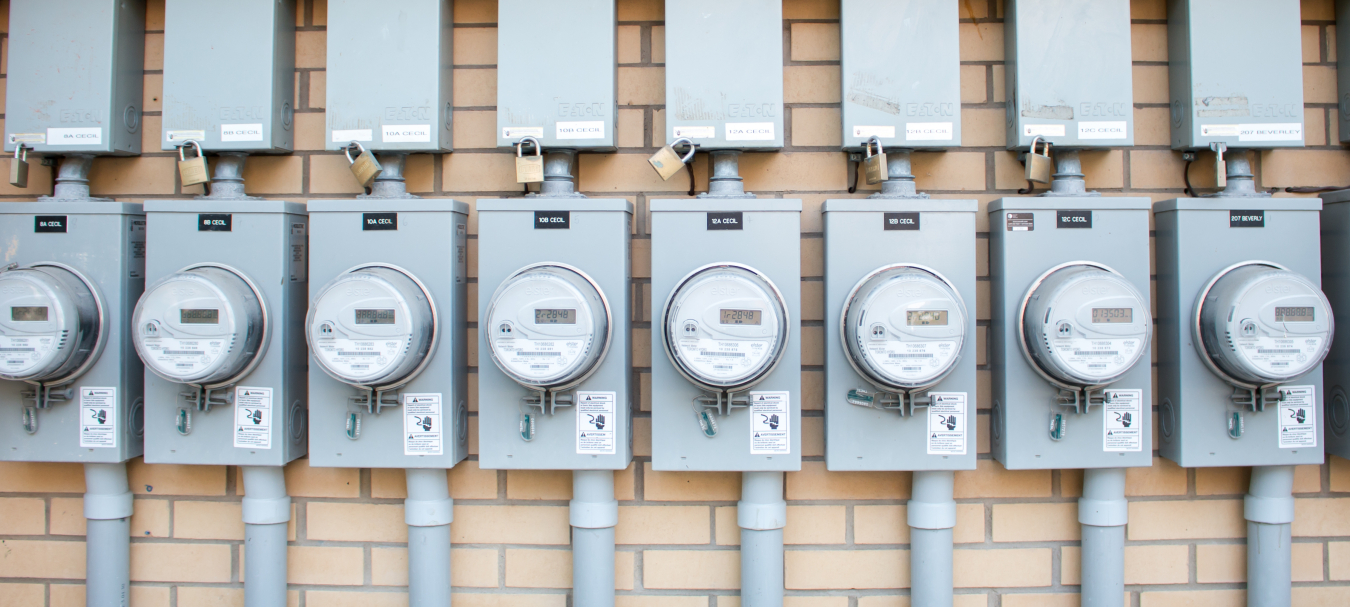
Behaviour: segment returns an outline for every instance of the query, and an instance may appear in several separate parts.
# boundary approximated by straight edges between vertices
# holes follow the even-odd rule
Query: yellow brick
[[[187,586],[176,586],[177,597],[180,604],[198,607],[244,607],[244,592],[242,588],[199,587]],[[170,590],[166,586],[164,590]]]
[[[312,605],[321,605],[325,607],[405,607],[408,603],[408,598],[406,594],[401,592],[374,592],[354,591],[350,592],[309,590],[305,593],[307,604]]]
[[[708,601],[707,596],[671,596],[649,595],[644,596],[638,595],[621,595],[616,597],[616,607],[707,607]]]
[[[664,19],[664,4],[662,0],[621,0],[617,6],[617,21],[660,21]]]
[[[788,506],[787,526],[783,530],[785,544],[841,544],[845,542],[846,522],[846,508],[842,506]]]
[[[824,241],[820,238],[803,238],[800,245],[801,265],[801,274],[805,277],[818,277],[823,275],[824,267]]]
[[[309,96],[308,109],[322,109],[326,107],[326,72],[308,72],[309,84]]]
[[[983,23],[977,24],[961,23],[959,27],[960,43],[960,61],[1002,61],[1004,57],[1003,23]]]
[[[295,137],[294,146],[297,151],[308,150],[322,150],[324,146],[325,131],[324,114],[320,113],[295,113]]]
[[[622,105],[661,105],[665,103],[665,84],[663,67],[619,67],[617,71],[617,104]]]
[[[83,579],[85,575],[85,543],[76,541],[0,540],[0,578],[30,578]]]
[[[568,509],[564,506],[486,506],[456,505],[451,539],[456,543],[569,544],[570,528],[568,522]]]
[[[652,351],[651,348],[651,330],[642,328],[634,328],[631,334],[631,349],[632,359],[631,364],[635,367],[650,367]]]
[[[130,532],[132,537],[169,537],[170,518],[169,514],[170,504],[169,500],[151,499],[138,499],[133,502],[133,515],[130,521]]]
[[[710,540],[710,507],[701,506],[620,506],[619,511],[619,521],[615,531],[616,544],[707,544]],[[792,520],[789,516],[789,526]]]
[[[905,506],[885,505],[855,505],[854,510],[854,543],[859,544],[905,544],[910,542],[910,529],[907,523],[907,510]]]
[[[841,94],[840,85],[840,68],[836,66],[784,66],[784,103],[839,103]]]
[[[1327,145],[1327,113],[1321,108],[1306,108],[1304,116],[1304,128],[1305,144],[1309,146],[1320,146]],[[1333,140],[1337,140],[1338,134],[1333,134]],[[1332,124],[1336,124],[1334,118]]]
[[[850,589],[905,588],[909,586],[909,552],[898,550],[812,550],[808,551],[788,550],[785,556],[785,568],[786,588],[795,590],[818,589]]]
[[[160,33],[148,33],[145,35],[144,50],[144,69],[148,71],[158,71],[163,69],[164,34]]]
[[[1187,475],[1186,470],[1169,460],[1155,456],[1151,467],[1128,468],[1126,474],[1126,496],[1185,495],[1187,491]]]
[[[497,23],[498,8],[496,0],[460,0],[454,3],[453,14],[453,20],[455,24],[470,23]]]
[[[580,157],[580,187],[583,191],[596,193],[633,192],[680,192],[681,198],[688,187],[687,176],[682,174],[667,181],[662,181],[647,161],[647,156],[642,154],[585,154]],[[704,158],[699,157],[694,172],[701,189],[706,189],[707,170]],[[448,165],[459,154],[453,154],[447,162]],[[514,171],[513,165],[502,169]],[[514,172],[510,177],[514,185]],[[742,156],[742,168],[746,158]],[[502,156],[509,161],[510,157]]]
[[[1140,607],[1243,607],[1245,603],[1245,590],[1200,590],[1198,591],[1182,591],[1166,592],[1148,591],[1140,593]]]
[[[993,541],[998,542],[1067,541],[1079,540],[1080,536],[1080,526],[1077,519],[1077,503],[1036,504],[994,504],[993,509]]]
[[[86,535],[86,520],[83,515],[83,498],[65,498],[53,497],[51,501],[49,530],[52,535]]]
[[[840,57],[840,30],[838,24],[828,23],[793,23],[790,27],[791,41],[790,50],[792,61],[838,61]]]
[[[707,589],[730,590],[738,589],[740,585],[739,552],[727,550],[644,550],[643,555],[643,588],[648,589]]]
[[[1301,465],[1295,467],[1295,479],[1293,487],[1293,493],[1319,493],[1321,490],[1321,465]]]
[[[511,470],[507,473],[507,499],[534,500],[570,500],[572,496],[572,475],[570,471],[563,471],[551,470],[543,471]]]
[[[1292,582],[1320,582],[1324,580],[1323,573],[1323,544],[1319,542],[1300,542],[1291,544],[1292,570]]]
[[[45,600],[45,587],[41,584],[0,583],[0,607],[26,607],[43,604]]]
[[[807,152],[783,152],[768,154],[746,154],[741,157],[740,170],[747,191],[780,191],[834,189],[846,189],[847,156],[841,153]]]
[[[837,147],[842,144],[842,138],[840,110],[836,108],[793,108],[792,113],[792,125],[791,146],[828,146]]]
[[[615,580],[616,590],[633,590],[636,586],[636,553],[631,551],[618,551],[615,555]]]
[[[1185,545],[1157,545],[1155,546],[1127,546],[1125,550],[1125,584],[1132,585],[1187,584],[1188,577],[1189,548]]]
[[[244,525],[242,521],[241,506],[239,502],[208,502],[179,500],[173,504],[174,522],[174,538],[190,539],[244,540]]]
[[[1051,493],[1051,476],[1049,470],[1008,471],[1000,464],[992,460],[977,460],[977,469],[973,471],[959,471],[955,473],[955,498],[960,499],[966,498],[1031,497],[1049,497]]]
[[[1024,165],[1019,161],[1016,152],[994,152],[995,176],[994,188],[1001,190],[1016,190],[1026,186]]]
[[[651,62],[657,64],[665,64],[665,27],[661,25],[651,27],[651,43],[650,54]]]
[[[1292,526],[1292,535],[1302,537],[1341,536],[1350,535],[1350,517],[1345,516],[1346,511],[1350,511],[1350,498],[1304,498],[1295,500],[1295,520]]]
[[[402,505],[388,504],[356,504],[325,502],[311,502],[306,505],[306,532],[308,540],[360,542],[407,542],[407,532]]]
[[[1034,594],[1016,593],[1018,594],[1006,594],[1002,596],[1002,607],[1080,607],[1080,595],[1076,593]],[[1069,582],[1061,582],[1066,584]]]
[[[1167,17],[1167,5],[1166,0],[1131,0],[1131,18],[1137,20],[1165,20]]]
[[[139,458],[128,463],[128,477],[131,490],[134,494],[217,496],[225,495],[226,475],[226,466],[201,466],[158,464],[146,464]]]
[[[801,327],[801,365],[819,366],[824,364],[824,328],[819,326]]]
[[[497,587],[498,552],[494,549],[454,549],[451,553],[451,564],[452,586],[457,587]],[[406,586],[408,581],[407,549],[400,548],[371,547],[372,584],[378,586]]]
[[[457,28],[453,36],[453,57],[455,65],[497,65],[498,32],[497,28]]]
[[[131,548],[131,559],[130,578],[133,582],[185,582],[222,583],[231,581],[231,547],[225,544],[155,543],[132,543]]]
[[[985,103],[987,99],[987,77],[988,67],[981,65],[961,65],[960,70],[960,97],[962,103]]]
[[[246,163],[243,176],[245,181],[246,193],[253,195],[282,194],[297,194],[302,192],[303,184],[303,157],[291,155],[259,155],[249,158]]]
[[[465,154],[455,153],[445,157],[444,166],[443,189],[448,192],[520,192],[520,185],[515,182],[513,156],[505,154],[487,154],[479,153]]]
[[[1167,66],[1133,66],[1132,71],[1133,97],[1134,103],[1169,103],[1169,86]]]
[[[1031,549],[967,550],[954,550],[954,586],[958,588],[979,587],[1024,587],[1047,586],[1051,585],[1051,549]]]
[[[174,192],[176,172],[176,162],[170,158],[136,157],[103,157],[92,163],[89,177],[91,192],[93,196],[120,196],[132,194],[170,194]]]
[[[507,549],[505,559],[505,586],[510,587],[553,588],[571,588],[572,560],[570,550],[545,550]]]
[[[1136,188],[1174,188],[1179,189],[1183,187],[1182,173],[1184,165],[1180,153],[1167,150],[1137,150],[1130,153],[1131,173],[1131,187]],[[1193,171],[1192,183],[1198,187],[1202,185],[1194,178],[1200,171]]]
[[[1159,62],[1168,60],[1167,37],[1166,24],[1132,24],[1131,29],[1131,48],[1133,61],[1150,61]]]
[[[786,473],[786,492],[788,500],[845,499],[863,500],[892,499],[908,499],[912,474],[904,472],[827,472],[823,461],[803,461],[801,471]]]
[[[1343,587],[1296,587],[1292,589],[1292,604],[1302,607],[1336,607],[1350,604],[1350,588]]]
[[[364,560],[361,547],[288,546],[288,583],[293,584],[336,585],[362,585]]]
[[[1350,159],[1338,151],[1306,150],[1273,150],[1261,152],[1261,175],[1262,185],[1266,187],[1311,186],[1337,185],[1341,182],[1329,177],[1333,175],[1345,175],[1350,169]]]
[[[1119,150],[1084,150],[1081,155],[1081,160],[1086,182],[1088,188],[1100,188],[1107,189],[1124,187],[1123,172],[1123,165],[1124,153]]]
[[[483,69],[471,68],[469,69],[455,69],[453,75],[453,98],[457,107],[496,106],[497,71],[493,69]]]
[[[162,74],[147,74],[143,76],[143,111],[149,112],[162,110],[162,103],[161,99],[163,84],[163,78]]]
[[[1129,508],[1128,538],[1132,540],[1146,540],[1232,538],[1246,537],[1246,526],[1242,514],[1242,500],[1203,500],[1199,501],[1130,501]]]
[[[961,145],[968,147],[1002,147],[1006,146],[1005,111],[1001,109],[970,108],[962,110],[962,138]]]
[[[1303,66],[1303,91],[1305,103],[1323,103],[1332,104],[1337,102],[1337,81],[1336,68],[1332,66]]]
[[[985,188],[985,153],[953,152],[915,154],[912,158],[912,169],[918,189],[925,191],[944,190],[981,190]]]
[[[802,455],[808,457],[820,457],[825,455],[824,417],[803,417],[801,425],[802,431]]]
[[[46,507],[44,500],[37,498],[0,498],[0,535],[45,535],[46,515],[45,511]]]
[[[475,149],[490,149],[496,147],[495,128],[495,111],[480,111],[458,110],[453,113],[453,127],[454,145],[456,150]]]
[[[739,499],[741,479],[739,473],[727,472],[696,472],[654,471],[650,462],[645,462],[644,467],[644,496],[647,501],[734,501]]]
[[[641,26],[622,25],[617,27],[617,43],[616,48],[618,64],[635,64],[642,63]]]
[[[326,32],[320,31],[297,31],[295,42],[295,68],[324,68],[326,63]]]
[[[359,470],[352,468],[336,468],[310,467],[308,458],[301,458],[290,463],[285,467],[286,486],[288,494],[293,497],[318,497],[351,498],[358,497],[360,489]],[[240,480],[240,492],[243,493],[243,484]]]
[[[1170,145],[1170,110],[1166,108],[1137,108],[1134,110],[1135,140],[1136,146],[1155,145]]]
[[[983,543],[985,539],[985,520],[983,504],[957,504],[957,524],[953,531],[953,543]]]
[[[1340,541],[1333,541],[1328,544],[1328,557],[1330,580],[1337,581],[1343,581],[1350,580],[1350,542]]]
[[[801,375],[802,379],[802,411],[817,410],[823,410],[824,406],[824,375],[823,371],[803,371]]]
[[[1317,63],[1321,61],[1321,43],[1320,34],[1322,27],[1315,25],[1301,25],[1301,44],[1302,62],[1307,63]]]
[[[646,143],[644,120],[644,111],[640,109],[620,109],[618,113],[616,127],[617,147],[644,147]]]
[[[641,457],[651,457],[651,417],[636,417],[632,419],[633,427],[633,455]]]
[[[732,546],[739,545],[740,539],[740,530],[737,523],[737,511],[735,506],[719,506],[714,508],[715,528],[715,544],[722,546]]]

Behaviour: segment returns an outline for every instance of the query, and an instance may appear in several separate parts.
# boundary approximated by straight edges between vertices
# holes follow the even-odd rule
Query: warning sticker
[[[967,392],[951,392],[949,393],[928,393],[931,400],[928,410],[928,427],[927,454],[936,455],[964,455],[967,451]]]
[[[576,392],[577,425],[576,454],[616,454],[616,391],[596,391],[594,392]]]
[[[791,449],[790,406],[790,393],[786,391],[749,392],[751,421],[750,426],[751,439],[750,446],[750,454],[789,454]]]
[[[248,387],[237,387],[235,391],[235,410],[236,430],[234,434],[234,448],[271,449],[272,395],[272,388]]]
[[[84,448],[117,448],[116,387],[80,387],[80,424],[79,447]]]
[[[1143,423],[1142,414],[1142,389],[1106,391],[1103,407],[1104,421],[1103,450],[1107,452],[1142,452]]]
[[[1307,385],[1305,386],[1285,386],[1278,389],[1282,397],[1278,407],[1279,419],[1278,427],[1279,435],[1278,442],[1279,448],[1317,448],[1315,409],[1315,386]]]
[[[147,223],[145,219],[129,218],[130,227],[128,243],[131,254],[131,259],[129,264],[129,277],[135,279],[144,279],[145,275],[146,253],[146,227]]]
[[[403,394],[403,413],[405,417],[404,455],[443,455],[443,434],[442,393],[437,393]]]

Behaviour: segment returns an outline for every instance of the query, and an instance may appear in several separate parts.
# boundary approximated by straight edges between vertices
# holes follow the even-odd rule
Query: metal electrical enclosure
[[[143,368],[127,334],[132,310],[145,285],[145,219],[140,203],[102,201],[98,202],[28,202],[0,205],[0,232],[8,235],[2,264],[18,264],[12,271],[0,271],[0,281],[18,269],[72,274],[87,285],[98,303],[99,341],[88,360],[89,366],[70,381],[44,385],[46,405],[38,407],[38,387],[24,381],[0,381],[0,397],[8,422],[0,425],[0,460],[13,461],[119,463],[142,454],[143,411],[142,404]],[[12,309],[4,309],[0,322],[7,335],[16,324]],[[34,431],[30,433],[24,427],[31,413]],[[7,348],[24,346],[5,339]]]
[[[147,463],[265,466],[280,466],[306,454],[306,345],[304,335],[307,288],[307,218],[304,204],[280,201],[161,200],[146,203],[147,230],[155,236],[147,261],[147,289],[139,305],[144,306],[165,279],[188,270],[210,269],[220,275],[232,275],[248,285],[250,302],[261,306],[262,340],[251,368],[236,381],[209,391],[163,378],[147,366],[145,376],[145,456]],[[182,309],[180,319],[184,326],[201,320],[187,314],[202,311]],[[133,323],[132,329],[141,340],[153,328]],[[167,297],[201,297],[168,292]],[[193,365],[195,359],[187,358],[179,365]]]
[[[1007,148],[1026,149],[1037,136],[1060,147],[1087,148],[1132,146],[1134,142],[1130,5],[1129,0],[1110,0],[1087,2],[1080,0],[1010,0],[1005,8],[1004,34],[1007,76]]]
[[[691,138],[701,149],[774,150],[783,148],[783,36],[782,3],[776,0],[743,0],[735,2],[716,0],[685,0],[666,4],[665,15],[666,40],[665,95],[667,132],[656,137],[657,142],[668,143],[680,137]]]
[[[83,0],[76,2],[12,2],[9,7],[8,66],[6,93],[5,152],[13,152],[19,143],[38,153],[53,154],[85,153],[129,155],[141,152],[140,124],[142,111],[145,7],[144,0]]]
[[[1295,0],[1177,0],[1169,2],[1168,47],[1173,149],[1208,149],[1212,143],[1223,143],[1229,148],[1259,149],[1303,146],[1303,78],[1300,3]],[[1235,40],[1259,39],[1261,44],[1234,44]]]
[[[1338,83],[1338,123],[1339,142],[1350,142],[1350,0],[1337,0],[1335,8],[1336,14],[1336,32],[1335,41]]]
[[[478,200],[478,423],[480,467],[490,469],[620,470],[632,461],[632,387],[630,325],[632,311],[629,279],[633,204],[625,199],[545,198]],[[494,297],[525,269],[545,265],[584,278],[608,306],[608,344],[591,368],[579,371],[580,383],[571,383],[557,398],[573,397],[570,407],[549,397],[534,405],[525,404],[526,397],[540,395],[504,372],[494,356],[493,342],[512,330],[523,335],[526,328],[582,326],[575,306],[567,319],[555,303],[565,299],[557,283],[541,275],[528,277],[518,292],[527,299],[513,299],[504,316],[522,315],[512,323],[493,321]],[[537,350],[562,350],[536,340]],[[603,310],[593,305],[586,315],[603,315]],[[520,352],[537,356],[546,352]]]
[[[841,9],[843,148],[858,151],[869,137],[878,136],[884,147],[920,149],[958,147],[961,143],[958,0],[921,1],[917,0],[842,0]]]
[[[293,150],[293,115],[295,51],[295,0],[233,0],[225,3],[208,0],[167,0],[165,18],[161,150],[172,150],[189,140],[197,140],[205,151],[237,151],[259,153],[283,153]]]
[[[688,199],[651,201],[652,235],[652,449],[654,470],[799,471],[801,459],[800,199]],[[747,400],[730,404],[729,413],[715,415],[715,437],[701,429],[702,413],[696,401],[712,392],[690,381],[671,359],[666,347],[667,320],[663,313],[696,272],[713,265],[750,268],[772,283],[784,307],[785,347],[776,365],[747,390],[730,396]],[[712,303],[746,307],[754,292],[737,286],[714,287]],[[754,403],[762,396],[775,406],[762,410]],[[729,324],[725,314],[738,310],[721,310],[721,324]],[[704,326],[719,321],[702,314]],[[719,395],[720,406],[726,408],[726,398]],[[763,437],[753,436],[762,428]]]
[[[1002,198],[990,203],[990,267],[993,314],[990,329],[990,364],[992,372],[991,447],[994,457],[1009,469],[1110,468],[1152,465],[1151,427],[1152,385],[1148,351],[1133,353],[1141,358],[1107,385],[1096,400],[1091,393],[1074,400],[1087,406],[1078,414],[1072,401],[1061,405],[1061,390],[1043,376],[1043,371],[1030,360],[1035,345],[1028,336],[1024,347],[1023,307],[1045,300],[1037,286],[1048,283],[1055,268],[1096,267],[1133,287],[1139,297],[1133,315],[1137,322],[1147,321],[1150,282],[1149,249],[1149,198],[1084,196]],[[1100,286],[1088,285],[1080,291],[1087,298],[1103,297]],[[1115,365],[1114,357],[1130,361],[1123,348],[1102,358]],[[1089,322],[1077,315],[1078,325],[1068,329],[1076,337]],[[1094,308],[1091,323],[1112,323],[1111,319],[1098,319]]]
[[[876,200],[827,200],[823,207],[825,238],[825,368],[826,462],[828,470],[966,470],[975,468],[976,346],[976,200]],[[846,326],[844,311],[852,291],[873,271],[888,264],[906,264],[928,270],[951,281],[966,310],[961,331],[965,334],[952,370],[937,383],[925,388],[926,394],[950,396],[944,404],[900,411],[851,403],[850,390],[874,389],[850,360],[841,337],[852,340],[854,327]]]
[[[498,147],[512,147],[525,136],[535,137],[543,146],[602,151],[615,150],[616,92],[616,12],[614,0],[580,0],[565,2],[546,0],[498,0],[498,33],[496,138]]]
[[[328,3],[327,32],[330,43],[327,49],[325,150],[341,150],[356,140],[372,151],[435,152],[451,151],[452,103],[452,0],[389,0],[375,5],[359,0],[333,0]]]
[[[1350,269],[1346,268],[1343,260],[1350,258],[1350,203],[1350,189],[1324,194],[1320,220],[1322,288],[1334,311],[1340,319],[1350,318]],[[1350,339],[1343,334],[1333,340],[1332,348],[1324,363],[1324,380],[1328,393],[1325,399],[1325,430],[1326,452],[1350,459],[1350,404]],[[1338,3],[1338,19],[1341,14],[1339,10],[1342,3]]]
[[[1315,434],[1308,432],[1315,448],[1290,447],[1285,435],[1290,427],[1282,405],[1266,405],[1261,412],[1236,402],[1237,390],[1209,369],[1198,338],[1200,295],[1219,276],[1244,261],[1274,262],[1316,283],[1320,281],[1322,252],[1319,247],[1319,211],[1322,207],[1320,199],[1225,198],[1179,198],[1155,204],[1157,287],[1158,424],[1161,454],[1184,467],[1320,464],[1323,460],[1322,407],[1324,396],[1321,364],[1299,378],[1278,385],[1312,386],[1312,408],[1298,421],[1316,425]]]

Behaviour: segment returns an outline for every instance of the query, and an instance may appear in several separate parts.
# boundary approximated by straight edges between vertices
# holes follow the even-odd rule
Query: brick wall
[[[826,473],[823,461],[823,327],[821,202],[846,195],[847,165],[840,144],[838,8],[835,0],[784,0],[786,147],[781,153],[747,155],[741,165],[747,188],[763,196],[802,197],[804,460],[801,472],[788,473],[787,580],[790,607],[896,607],[909,604],[896,590],[908,587],[907,473]],[[625,196],[638,205],[633,245],[634,363],[642,394],[635,430],[637,462],[615,476],[620,502],[616,571],[621,607],[738,606],[738,474],[654,472],[650,463],[650,244],[645,206],[649,195],[685,190],[683,176],[662,183],[645,162],[664,132],[662,0],[618,0],[619,152],[581,157],[580,189],[586,193]],[[1008,471],[988,457],[988,390],[979,395],[979,467],[956,475],[955,580],[959,607],[1077,606],[1079,535],[1075,509],[1083,478],[1080,471]],[[1131,607],[1238,606],[1244,603],[1245,533],[1241,503],[1249,472],[1238,468],[1185,470],[1157,457],[1152,468],[1130,470],[1126,583]],[[455,508],[453,567],[456,605],[470,607],[565,607],[570,579],[567,472],[482,471],[473,455],[450,472]],[[300,459],[285,471],[293,505],[289,572],[293,605],[382,607],[406,604],[406,534],[402,516],[403,476],[399,470],[319,469]],[[243,605],[239,472],[235,468],[146,465],[137,459],[129,467],[135,498],[132,549],[133,602],[138,606]],[[78,464],[0,464],[0,605],[81,605],[84,590],[83,477]],[[936,196],[990,200],[1022,188],[1022,167],[1005,147],[1002,1],[961,0],[962,149],[913,156],[918,186]],[[409,190],[425,196],[452,196],[467,201],[517,193],[510,156],[493,150],[497,8],[493,0],[455,1],[455,149],[449,156],[413,155],[408,166]],[[1082,154],[1089,188],[1164,199],[1180,195],[1182,160],[1168,148],[1165,0],[1132,2],[1136,148]],[[301,0],[297,22],[296,153],[248,160],[248,193],[295,200],[357,193],[342,155],[322,152],[327,0]],[[1350,462],[1331,457],[1327,465],[1297,468],[1293,556],[1296,605],[1350,605]],[[1266,152],[1255,158],[1258,187],[1342,184],[1350,172],[1350,157],[1335,144],[1334,14],[1331,0],[1302,1],[1307,149]],[[164,0],[149,0],[146,46],[144,156],[94,162],[93,194],[137,201],[198,193],[178,185],[172,154],[158,152]],[[986,262],[980,264],[978,315],[982,387],[988,385],[986,337],[990,308]],[[50,189],[49,170],[35,165],[27,192],[0,183],[0,198],[19,201]],[[1204,157],[1191,171],[1197,188],[1214,184]],[[987,221],[980,215],[980,256],[987,258]],[[469,322],[476,320],[476,284],[471,284]],[[471,453],[477,453],[475,414],[471,413]],[[695,170],[705,188],[706,169]]]

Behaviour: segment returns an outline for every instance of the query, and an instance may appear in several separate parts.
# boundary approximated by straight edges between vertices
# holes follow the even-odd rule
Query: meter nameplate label
[[[604,121],[579,121],[575,122],[557,122],[555,126],[556,139],[565,139],[569,140],[576,139],[603,139],[605,136]]]
[[[129,220],[130,228],[128,242],[131,258],[129,265],[129,277],[135,279],[141,279],[145,278],[146,254],[146,220],[142,218],[133,218]]]
[[[726,123],[726,140],[730,141],[749,140],[767,140],[771,141],[775,139],[775,123],[771,122],[761,122],[757,123]]]
[[[403,394],[403,413],[405,420],[404,445],[404,455],[443,455],[443,436],[442,393],[437,393]]]
[[[928,421],[927,455],[964,455],[967,451],[967,404],[968,396],[966,392],[951,392],[947,393],[929,392],[930,404],[928,408]]]
[[[235,389],[235,428],[233,444],[236,448],[259,449],[271,449],[272,402],[273,388],[241,387]]]
[[[1056,212],[1056,228],[1077,228],[1088,229],[1092,228],[1092,211],[1088,210],[1078,211],[1066,211],[1062,210]]]
[[[90,128],[47,128],[47,145],[85,146],[92,145],[101,145],[103,128],[99,127]]]
[[[289,278],[290,282],[305,282],[307,278],[308,263],[307,252],[307,224],[303,222],[291,222],[289,240],[290,255]]]
[[[920,123],[906,123],[906,141],[951,141],[954,137],[953,122],[924,122]]]
[[[420,124],[418,125],[382,125],[382,141],[386,143],[429,143],[431,139],[431,124]]]
[[[1006,231],[1034,231],[1034,214],[1029,212],[1019,212],[1015,213],[1011,212],[1006,214]]]
[[[150,336],[142,334],[142,344],[158,368],[168,370],[180,376],[194,375],[211,366],[222,354],[226,349],[226,338],[193,338],[183,339],[174,337]]]
[[[570,211],[534,211],[534,229],[570,229]]]
[[[79,447],[84,448],[117,448],[117,389],[113,387],[80,387],[80,400]]]
[[[1279,403],[1278,444],[1279,448],[1317,448],[1316,421],[1315,417],[1316,407],[1315,385],[1304,386],[1285,386],[1278,388],[1282,398]]]
[[[68,217],[64,215],[36,215],[34,233],[67,233]]]
[[[1323,337],[1307,335],[1302,336],[1243,335],[1239,334],[1231,337],[1232,346],[1254,367],[1272,376],[1280,376],[1288,374],[1290,370],[1303,366],[1309,359],[1318,357],[1322,350]]]
[[[577,418],[576,454],[611,455],[616,453],[616,407],[617,393],[613,391],[579,392],[575,394]]]
[[[0,365],[6,373],[17,374],[29,371],[41,363],[48,355],[49,351],[56,347],[56,338],[54,334],[18,336],[0,334]]]
[[[371,212],[362,214],[362,231],[394,230],[398,230],[398,213],[394,212]]]
[[[1051,351],[1056,353],[1063,362],[1085,377],[1108,377],[1118,374],[1122,368],[1133,364],[1135,351],[1141,346],[1141,340],[1137,338],[1118,338],[1052,337],[1049,346]]]
[[[336,129],[331,132],[331,139],[333,143],[348,143],[353,141],[362,142],[369,142],[373,141],[373,134],[372,129],[356,129],[338,130]]]
[[[1231,228],[1261,228],[1265,227],[1264,219],[1264,210],[1235,210],[1229,212]]]
[[[1078,125],[1078,138],[1083,140],[1100,139],[1126,139],[1128,134],[1126,121],[1103,121],[1101,122],[1080,122]]]
[[[716,126],[673,126],[672,133],[674,138],[707,139],[716,137]]]
[[[700,338],[681,338],[679,342],[680,354],[702,373],[712,378],[723,379],[735,377],[759,366],[771,353],[771,337],[760,340],[739,340],[727,339],[719,340]]]
[[[222,142],[240,142],[263,141],[263,126],[260,122],[251,124],[222,124],[220,127],[220,137]]]
[[[355,379],[363,379],[381,374],[390,367],[398,363],[398,353],[408,347],[406,336],[387,339],[354,339],[347,337],[321,337],[315,340],[315,354],[323,359],[328,366],[339,371],[345,377]]]
[[[876,365],[895,377],[910,381],[919,380],[929,377],[943,369],[947,368],[959,352],[958,340],[906,341],[889,339],[882,341],[874,341],[866,344],[868,351]]]
[[[1103,408],[1103,452],[1141,452],[1143,443],[1143,426],[1142,390],[1106,390]]]
[[[894,138],[896,130],[894,126],[859,126],[855,125],[852,129],[852,136],[856,138],[869,138],[874,136],[880,138]]]
[[[743,230],[743,212],[708,212],[706,230]]]
[[[750,454],[791,454],[791,431],[790,392],[784,391],[749,392],[751,422],[750,427]]]
[[[887,212],[883,214],[883,228],[886,231],[899,230],[920,230],[920,214],[917,212]]]
[[[232,231],[232,214],[210,213],[199,214],[198,227],[198,231],[215,231],[228,232]]]
[[[574,362],[585,353],[590,344],[590,337],[579,336],[575,338],[541,339],[528,339],[516,337],[497,337],[494,342],[494,348],[506,364],[525,377],[538,378],[551,377],[571,368]]]

